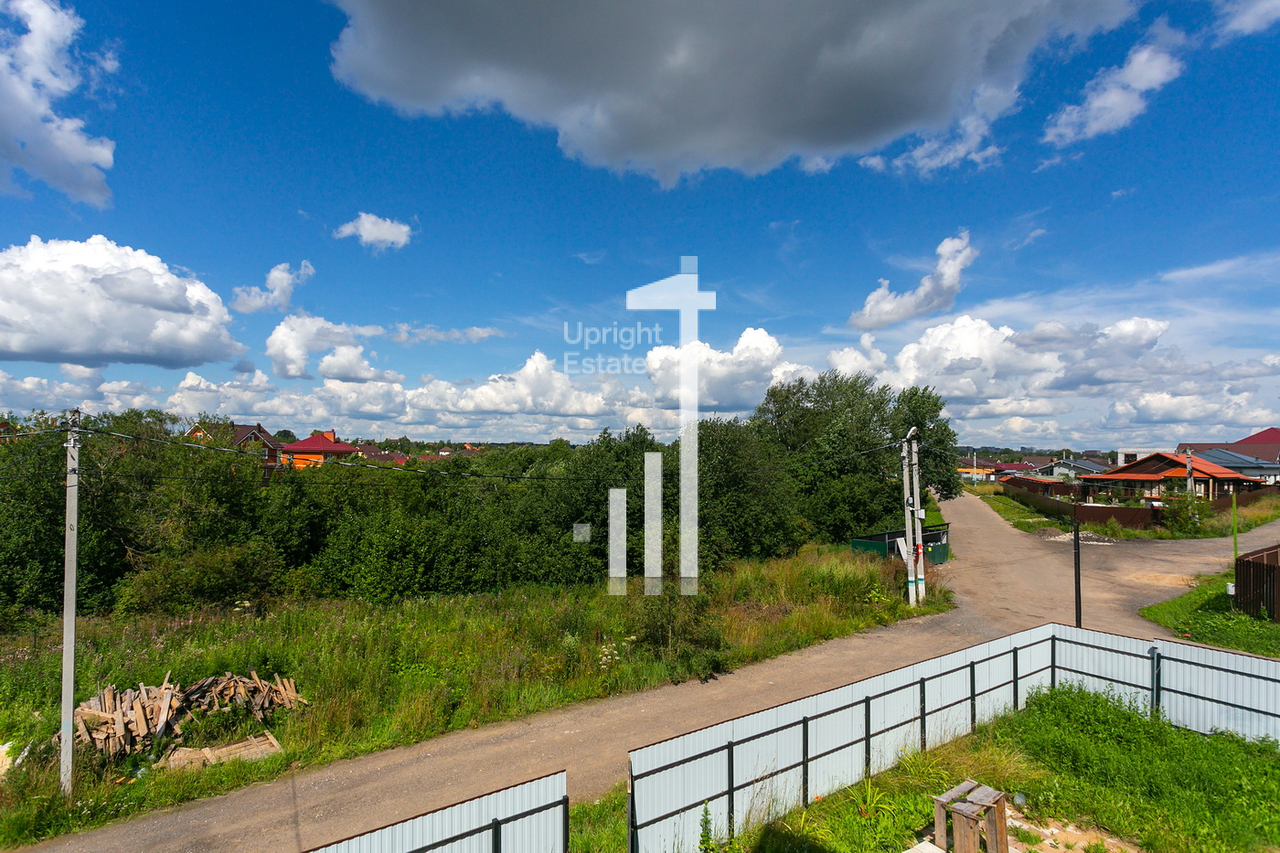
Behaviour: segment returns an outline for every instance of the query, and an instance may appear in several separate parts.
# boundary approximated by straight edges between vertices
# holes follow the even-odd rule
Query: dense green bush
[[[426,463],[415,460],[396,470],[327,464],[265,477],[259,459],[250,454],[210,452],[190,444],[222,445],[231,433],[218,418],[198,417],[212,439],[182,439],[187,424],[164,412],[131,410],[85,418],[80,458],[79,611],[171,611],[279,596],[327,594],[383,601],[435,593],[490,591],[518,582],[580,583],[603,580],[607,562],[609,489],[627,488],[627,555],[630,574],[642,572],[644,532],[643,471],[646,452],[662,456],[664,568],[674,574],[678,562],[680,441],[663,446],[644,426],[603,433],[581,448],[560,441]],[[924,484],[946,497],[959,491],[958,476],[950,463],[955,435],[941,414],[943,402],[929,389],[892,390],[863,375],[830,374],[773,387],[750,420],[708,418],[699,425],[699,569],[709,573],[733,560],[789,555],[811,537],[839,543],[854,535],[900,525],[901,475],[896,441],[913,425],[921,431]],[[0,442],[0,613],[57,610],[62,593],[65,454],[60,433]],[[26,418],[5,415],[24,432],[56,427],[57,419],[42,413]],[[591,526],[590,541],[574,542],[571,529],[579,523]]]

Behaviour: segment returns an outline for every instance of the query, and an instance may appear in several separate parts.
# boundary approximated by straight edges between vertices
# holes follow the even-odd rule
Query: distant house
[[[286,463],[296,468],[304,468],[321,464],[332,459],[341,459],[359,452],[358,448],[350,444],[338,441],[334,430],[328,430],[292,444],[285,445],[280,451]]]
[[[230,422],[226,424],[205,425],[198,423],[192,426],[186,433],[188,437],[225,442],[227,446],[246,449],[257,443],[262,448],[265,466],[270,470],[281,467],[280,449],[284,446],[277,440],[260,424],[247,425]]]
[[[1187,480],[1188,455],[1176,454],[1158,452],[1104,473],[1079,476],[1086,500],[1094,494],[1117,491],[1125,498],[1140,497],[1150,499],[1162,498],[1171,492],[1184,491]],[[1262,485],[1262,481],[1191,455],[1192,487],[1197,496],[1212,499],[1238,492],[1251,490]]]
[[[1194,456],[1225,467],[1244,475],[1257,478],[1270,485],[1280,484],[1280,462],[1273,462],[1229,450],[1215,448],[1193,452]]]
[[[1218,449],[1226,450],[1272,462],[1280,462],[1280,428],[1272,427],[1234,442],[1202,443],[1183,443],[1178,446],[1178,453],[1190,452],[1196,454],[1201,451]]]
[[[5,440],[4,436],[17,432],[17,430],[13,425],[13,424],[6,420],[0,420],[0,440]]]
[[[1030,472],[1032,476],[1062,480],[1079,477],[1086,474],[1096,474],[1103,473],[1108,470],[1108,466],[1087,459],[1056,459],[1036,467]]]
[[[407,456],[397,451],[385,450],[370,442],[365,442],[355,445],[358,453],[368,461],[375,462],[402,465],[407,460]]]
[[[1012,475],[1020,475],[1031,471],[1034,467],[1030,464],[1025,462],[1008,463],[1002,462],[996,462],[994,466],[996,478]]]
[[[1032,466],[1031,470],[1037,470],[1054,461],[1054,457],[1050,456],[1036,455],[1024,455],[1021,461]]]

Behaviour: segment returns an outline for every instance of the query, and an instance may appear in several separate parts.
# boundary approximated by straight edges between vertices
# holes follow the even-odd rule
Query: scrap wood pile
[[[143,684],[121,691],[111,684],[78,707],[73,716],[77,739],[80,743],[91,743],[101,752],[117,757],[145,751],[151,742],[167,734],[176,740],[182,737],[181,723],[194,719],[192,712],[229,711],[234,707],[246,708],[261,722],[276,707],[294,708],[308,704],[297,692],[295,683],[276,674],[274,681],[263,681],[252,669],[248,678],[227,673],[197,681],[185,690],[169,683],[167,674],[162,685],[153,688]]]

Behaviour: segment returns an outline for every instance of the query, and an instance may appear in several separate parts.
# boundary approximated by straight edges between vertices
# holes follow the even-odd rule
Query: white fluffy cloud
[[[935,271],[923,277],[915,290],[899,294],[891,293],[888,280],[881,279],[878,288],[866,297],[863,308],[851,314],[848,323],[858,328],[869,329],[880,328],[915,317],[949,309],[962,286],[961,273],[978,256],[978,250],[969,245],[969,232],[962,230],[957,237],[947,238],[940,243],[936,250],[938,258]]]
[[[229,334],[230,315],[219,296],[195,277],[179,277],[159,258],[96,235],[83,242],[63,240],[43,241],[34,235],[25,246],[12,246],[0,253],[0,359],[38,361],[99,366],[114,362],[151,364],[169,367],[184,367],[233,358],[245,351]]]
[[[318,371],[321,377],[348,382],[399,382],[404,379],[404,375],[388,370],[376,370],[365,356],[363,346],[339,345],[330,353],[321,359],[318,366]]]
[[[364,212],[360,212],[355,219],[344,224],[334,231],[334,237],[339,239],[356,236],[362,246],[373,247],[376,252],[390,248],[401,249],[410,242],[412,233],[410,225]]]
[[[667,184],[702,169],[725,167],[756,174],[796,157],[808,171],[822,172],[843,156],[863,154],[917,132],[929,138],[912,155],[920,168],[938,168],[963,159],[987,160],[996,152],[986,140],[988,121],[1012,105],[1035,48],[1056,37],[1079,38],[1114,27],[1134,13],[1133,0],[1016,0],[1009,2],[907,0],[861,3],[815,0],[802,8],[781,0],[750,5],[680,2],[606,3],[578,0],[535,7],[508,1],[479,6],[462,0],[417,5],[388,0],[337,0],[350,20],[332,51],[334,76],[360,93],[409,114],[439,115],[498,107],[528,124],[555,128],[562,150],[591,164],[652,174]]]
[[[666,345],[654,347],[646,354],[645,365],[657,399],[675,405],[679,403],[681,358],[686,349],[695,356],[698,366],[699,394],[700,406],[704,411],[737,412],[753,409],[763,398],[765,392],[771,384],[800,377],[813,378],[817,374],[813,369],[786,361],[783,357],[783,348],[777,339],[763,329],[749,328],[744,330],[730,352],[719,351],[700,341],[680,347]]]
[[[18,169],[78,200],[102,208],[111,200],[104,173],[113,166],[114,143],[108,139],[88,136],[84,120],[57,114],[54,103],[71,95],[80,87],[83,68],[69,50],[84,22],[70,10],[48,0],[0,0],[0,162],[9,168],[0,170],[0,192],[21,192],[11,181],[10,170]],[[112,73],[117,62],[111,56],[98,62],[99,73]]]
[[[1046,128],[1043,141],[1060,147],[1125,128],[1147,108],[1147,96],[1180,77],[1184,65],[1163,45],[1144,43],[1136,46],[1130,51],[1124,65],[1103,70],[1086,86],[1084,103],[1065,107],[1051,118]],[[1166,29],[1163,41],[1177,43],[1181,36],[1170,37]]]
[[[314,275],[315,269],[308,260],[303,260],[295,273],[287,262],[276,265],[266,275],[265,288],[249,287],[235,287],[234,292],[233,310],[243,313],[251,313],[269,310],[288,310],[294,288],[303,284]]]
[[[369,337],[383,334],[384,330],[378,326],[359,326],[333,323],[323,318],[306,315],[288,315],[278,324],[266,340],[266,354],[272,359],[274,375],[283,378],[312,378],[309,373],[309,362],[312,354],[336,347],[354,347],[360,337]]]

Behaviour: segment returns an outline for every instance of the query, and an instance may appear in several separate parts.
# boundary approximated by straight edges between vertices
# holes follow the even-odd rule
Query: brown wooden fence
[[[1133,528],[1146,528],[1158,523],[1163,518],[1159,510],[1151,508],[1073,504],[1030,492],[1004,481],[1002,485],[1006,493],[1018,501],[1034,508],[1049,516],[1070,520],[1077,517],[1081,523],[1094,523],[1105,524],[1112,517],[1123,526]]]
[[[1242,492],[1236,495],[1236,504],[1238,508],[1245,507],[1265,497],[1280,495],[1280,486],[1267,486],[1250,491]],[[1229,509],[1232,503],[1232,496],[1228,495],[1212,500],[1211,505],[1215,511],[1223,511]]]
[[[1235,599],[1237,608],[1251,616],[1260,617],[1264,610],[1272,621],[1280,622],[1280,603],[1277,599],[1277,576],[1280,572],[1280,544],[1242,554],[1235,561]]]

